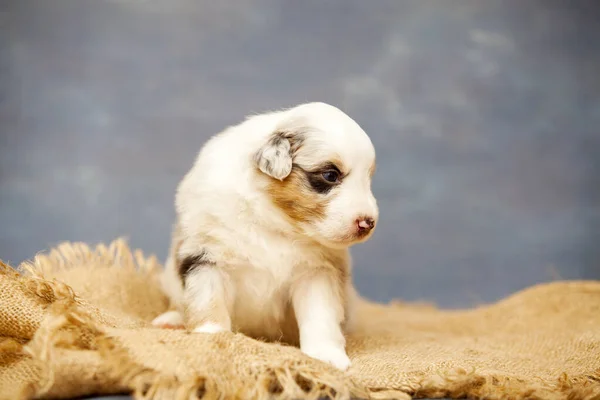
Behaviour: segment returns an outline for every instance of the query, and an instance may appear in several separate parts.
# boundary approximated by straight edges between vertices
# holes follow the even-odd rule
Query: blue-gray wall
[[[174,189],[201,145],[211,135],[247,114],[319,99],[337,105],[357,120],[371,136],[378,153],[378,169],[373,186],[381,208],[380,226],[370,243],[354,247],[357,286],[366,295],[379,301],[394,298],[433,300],[445,306],[464,306],[495,299],[536,282],[561,278],[600,278],[600,3],[593,1],[514,0],[510,1],[413,0],[409,1],[143,0],[4,0],[0,8],[0,257],[15,264],[65,239],[98,243],[126,234],[132,245],[164,257],[168,246]]]

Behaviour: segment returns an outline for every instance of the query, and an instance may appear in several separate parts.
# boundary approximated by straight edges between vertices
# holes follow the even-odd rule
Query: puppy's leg
[[[213,265],[207,265],[190,272],[185,278],[184,299],[186,306],[187,321],[189,326],[194,327],[193,331],[200,333],[214,333],[224,331],[231,331],[230,306],[231,293],[228,289],[225,275],[219,268]]]
[[[301,350],[306,354],[312,357],[331,364],[342,370],[346,370],[351,364],[345,350],[345,340],[341,328],[341,324],[344,319],[344,304],[343,283],[330,271],[320,271],[315,273],[300,277],[295,283],[292,290],[292,301],[299,329]]]
[[[183,317],[180,312],[174,310],[170,310],[160,315],[154,319],[151,323],[153,326],[162,328],[167,329],[176,329],[184,327],[184,322]]]

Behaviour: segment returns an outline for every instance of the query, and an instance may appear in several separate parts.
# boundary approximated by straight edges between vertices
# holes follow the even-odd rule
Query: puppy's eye
[[[339,179],[339,174],[337,171],[333,170],[329,170],[322,173],[322,177],[328,182],[332,183],[336,183]]]

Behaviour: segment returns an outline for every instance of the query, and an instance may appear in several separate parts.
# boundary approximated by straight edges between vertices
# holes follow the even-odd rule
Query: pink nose
[[[361,217],[356,220],[357,226],[359,233],[364,234],[368,233],[369,232],[374,228],[375,224],[375,222],[373,218],[369,217]]]

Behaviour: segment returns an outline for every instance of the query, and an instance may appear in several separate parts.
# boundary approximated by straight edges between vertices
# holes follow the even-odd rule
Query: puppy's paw
[[[328,344],[319,344],[317,345],[303,346],[302,351],[306,354],[311,357],[330,364],[339,369],[345,372],[350,367],[351,363],[344,349],[334,345]]]
[[[180,312],[174,311],[169,311],[160,315],[153,320],[151,324],[156,327],[168,329],[180,329],[184,328],[184,322],[183,317]]]
[[[200,325],[193,330],[194,333],[207,333],[211,334],[228,331],[230,330],[218,324],[210,322],[206,322],[206,323]]]

